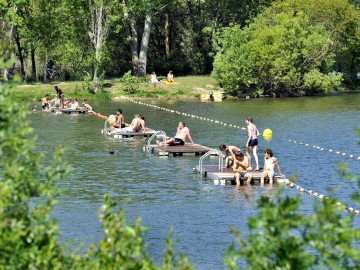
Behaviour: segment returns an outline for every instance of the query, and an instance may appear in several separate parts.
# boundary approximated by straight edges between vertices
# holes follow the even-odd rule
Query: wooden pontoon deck
[[[86,108],[81,108],[77,109],[52,109],[51,112],[62,113],[69,114],[76,113],[74,114],[78,113],[79,114],[86,113],[88,112]]]
[[[183,156],[187,155],[187,156],[191,155],[200,156],[211,150],[211,148],[198,144],[188,144],[176,146],[158,146],[156,143],[155,145],[151,145],[146,147],[146,149],[149,153],[153,154],[157,154],[161,156]]]
[[[146,128],[145,131],[133,132],[118,132],[110,135],[106,133],[106,135],[116,138],[121,138],[138,137],[149,137],[153,135],[156,131],[152,129],[148,128]],[[104,134],[104,131],[103,132]]]
[[[219,185],[219,184],[223,185],[228,184],[235,184],[235,172],[232,171],[232,168],[223,168],[223,169],[222,173],[219,169],[218,165],[203,165],[202,168],[202,174],[201,176],[207,179],[214,182],[214,184]],[[249,171],[252,175],[252,183],[250,184],[260,183],[261,176],[262,170],[258,171]],[[274,183],[283,183],[285,180],[279,175],[275,175],[274,179]],[[241,184],[241,185],[246,184],[246,178],[242,176],[240,180]],[[198,166],[195,170],[198,173],[200,173]],[[269,181],[268,177],[265,178],[265,183]]]

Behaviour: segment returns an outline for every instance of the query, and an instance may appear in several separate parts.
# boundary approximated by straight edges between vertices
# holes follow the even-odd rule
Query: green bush
[[[237,25],[226,29],[220,39],[222,48],[215,57],[213,75],[224,89],[230,92],[236,91],[242,94],[257,95],[261,94],[273,96],[299,96],[330,92],[337,89],[342,80],[341,76],[328,75],[334,70],[345,71],[349,70],[352,75],[359,50],[351,44],[358,44],[360,40],[358,18],[358,12],[344,0],[331,1],[327,0],[316,1],[306,0],[297,1],[293,0],[275,2],[261,14],[248,26],[242,29]],[[316,83],[310,79],[315,76],[315,69],[321,78],[322,83]],[[342,12],[336,12],[341,7]]]

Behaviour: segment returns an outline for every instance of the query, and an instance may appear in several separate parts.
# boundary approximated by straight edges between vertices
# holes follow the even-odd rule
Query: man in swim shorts
[[[178,145],[184,145],[186,142],[186,138],[187,136],[193,145],[194,143],[194,142],[191,136],[189,128],[188,129],[185,125],[185,122],[181,121],[182,122],[179,122],[177,130],[175,137],[169,139],[164,142],[159,142],[158,140],[156,141],[157,145],[161,146],[165,146],[169,145],[173,146]]]
[[[257,151],[258,139],[257,140],[258,132],[257,128],[253,123],[253,119],[249,117],[245,118],[245,122],[247,125],[248,133],[248,137],[246,145],[247,149],[246,155],[247,155],[249,166],[246,170],[252,170],[252,162],[250,153],[253,152],[254,157],[256,164],[255,172],[259,170]]]

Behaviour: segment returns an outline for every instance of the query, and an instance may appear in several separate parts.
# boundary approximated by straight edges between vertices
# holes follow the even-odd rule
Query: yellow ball
[[[114,124],[117,120],[117,116],[115,115],[110,115],[108,118],[108,124],[110,125]]]
[[[263,135],[264,138],[271,138],[273,134],[272,130],[268,128],[264,130],[262,135]]]

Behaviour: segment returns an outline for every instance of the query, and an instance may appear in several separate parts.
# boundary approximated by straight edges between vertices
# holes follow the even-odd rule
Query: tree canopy
[[[0,18],[2,22],[1,35],[12,46],[18,70],[26,81],[49,79],[44,65],[52,59],[62,80],[80,80],[89,77],[93,80],[95,91],[99,88],[99,80],[104,77],[121,76],[131,70],[133,75],[143,76],[154,71],[158,74],[165,74],[172,69],[176,75],[199,75],[210,74],[215,67],[214,75],[227,90],[245,93],[280,95],[300,95],[326,92],[337,87],[342,79],[349,84],[359,83],[357,76],[359,68],[359,12],[354,6],[358,2],[352,1],[352,5],[346,0],[296,1],[252,0],[238,1],[158,0],[154,1],[144,0],[129,1],[99,0],[88,1],[84,0],[49,1],[37,0],[11,0],[0,2]],[[223,64],[234,53],[240,58],[232,61],[246,66],[233,69]],[[249,67],[262,69],[251,74]],[[279,57],[272,63],[265,62],[274,60],[280,51]],[[267,51],[261,52],[261,46],[265,46]],[[232,77],[225,73],[231,70]],[[304,67],[300,66],[307,57]],[[288,93],[290,87],[296,88]],[[317,52],[320,58],[315,60]],[[315,63],[310,62],[312,56]],[[255,56],[257,48],[259,55]]]
[[[280,96],[299,96],[326,93],[339,87],[343,78],[350,80],[356,80],[358,69],[358,54],[359,46],[351,46],[351,44],[359,44],[360,38],[360,30],[357,12],[346,0],[331,1],[325,0],[316,1],[306,0],[298,1],[288,0],[280,2],[275,2],[255,19],[253,23],[243,28],[237,25],[226,29],[221,39],[222,46],[215,60],[213,74],[226,89],[236,91],[243,94]]]

